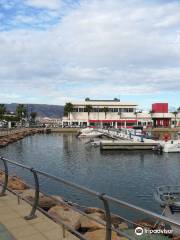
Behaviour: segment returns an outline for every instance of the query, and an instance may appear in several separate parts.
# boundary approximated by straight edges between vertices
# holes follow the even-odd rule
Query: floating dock
[[[100,149],[103,150],[153,150],[159,146],[159,143],[136,142],[126,141],[114,141],[112,142],[104,141],[100,143]]]

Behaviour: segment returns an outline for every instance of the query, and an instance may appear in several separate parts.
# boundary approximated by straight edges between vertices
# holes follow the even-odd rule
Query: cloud
[[[33,7],[42,8],[46,8],[52,10],[54,10],[59,9],[59,8],[62,3],[62,1],[60,0],[25,0],[25,4],[26,4]]]
[[[76,99],[81,99],[86,96],[97,98],[102,98],[126,95],[143,95],[169,93],[180,91],[180,38],[179,30],[180,20],[179,16],[180,8],[180,3],[173,1],[165,3],[158,1],[128,0],[124,1],[118,0],[94,0],[90,1],[84,0],[74,3],[64,1],[65,11],[62,15],[62,1],[28,0],[25,3],[27,16],[23,12],[21,8],[13,18],[14,23],[10,23],[11,29],[1,31],[0,39],[0,83],[5,95],[0,94],[0,101],[5,101],[9,89],[13,89],[14,94],[21,101],[29,101],[61,104],[69,98]],[[28,14],[28,6],[36,8],[47,8],[47,14],[42,10]],[[8,101],[14,101],[12,96]],[[38,28],[44,25],[45,29]]]

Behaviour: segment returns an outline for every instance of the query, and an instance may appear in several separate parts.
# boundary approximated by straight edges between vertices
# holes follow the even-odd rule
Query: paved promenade
[[[58,225],[38,211],[37,212],[37,218],[28,221],[23,218],[30,213],[31,207],[27,203],[21,200],[19,205],[17,197],[10,193],[7,193],[7,195],[0,198],[0,240],[62,240],[77,240],[77,238],[68,232],[65,232],[65,238],[63,235],[62,226]]]

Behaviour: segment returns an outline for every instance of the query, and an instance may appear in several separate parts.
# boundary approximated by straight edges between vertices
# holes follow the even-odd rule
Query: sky
[[[82,100],[87,97],[94,99],[108,99],[119,98],[124,102],[133,102],[139,104],[143,108],[149,108],[153,102],[169,102],[169,106],[180,107],[180,1],[166,0],[50,0],[0,0],[0,103],[9,103],[14,102],[23,103],[64,104],[65,102]]]

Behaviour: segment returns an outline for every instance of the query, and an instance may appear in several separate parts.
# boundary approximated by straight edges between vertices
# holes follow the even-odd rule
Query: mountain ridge
[[[39,118],[40,117],[44,117],[59,118],[63,116],[64,112],[64,106],[60,105],[41,104],[27,104],[27,103],[23,105],[28,108],[28,113],[35,112],[37,112]],[[6,104],[5,102],[6,110],[10,112],[15,112],[17,107],[19,103],[14,103]],[[22,102],[21,104],[23,104]]]

